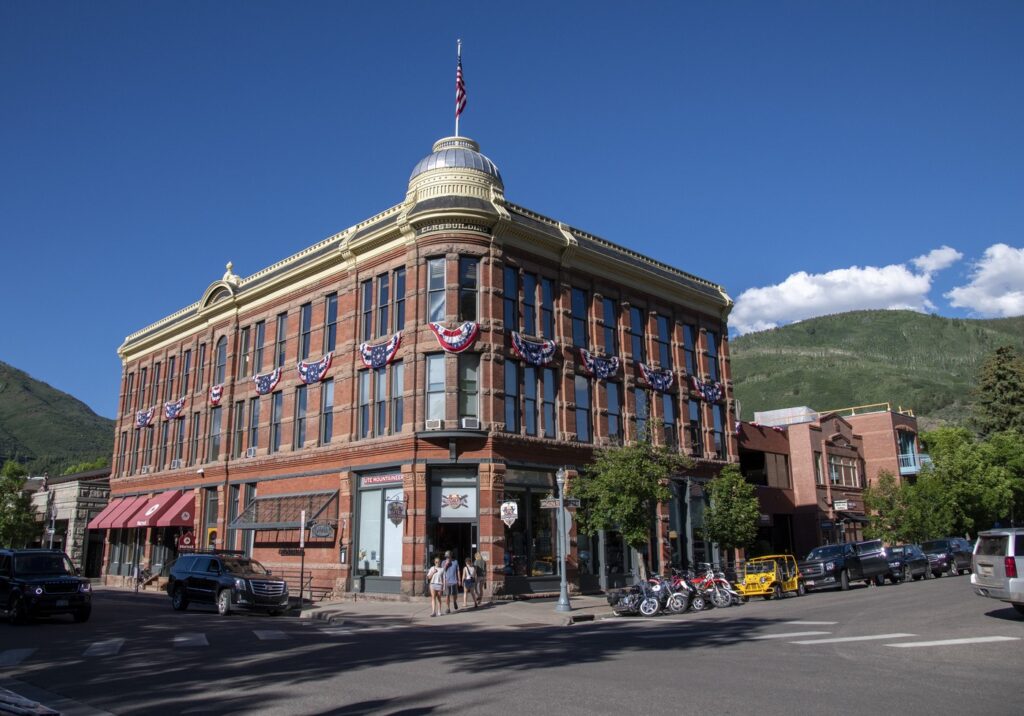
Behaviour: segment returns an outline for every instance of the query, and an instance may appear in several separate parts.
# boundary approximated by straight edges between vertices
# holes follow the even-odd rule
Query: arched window
[[[216,344],[215,359],[214,385],[222,384],[225,380],[227,356],[226,350],[227,348],[227,340],[226,336],[222,336]]]

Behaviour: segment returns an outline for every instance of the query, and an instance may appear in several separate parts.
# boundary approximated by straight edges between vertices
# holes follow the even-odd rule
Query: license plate
[[[56,606],[59,607],[67,607],[69,604],[69,600],[65,599],[60,599],[56,600]]]
[[[815,580],[807,579],[809,580],[805,580],[805,584],[808,586],[814,586],[815,584]]]
[[[985,577],[989,577],[993,576],[993,570],[992,566],[979,565],[978,570],[979,576]]]

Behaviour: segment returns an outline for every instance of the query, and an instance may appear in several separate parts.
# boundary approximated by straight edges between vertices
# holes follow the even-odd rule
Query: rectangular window
[[[270,433],[268,449],[268,453],[275,453],[279,451],[281,446],[281,425],[283,409],[283,391],[272,392],[271,403],[270,428]]]
[[[518,310],[518,292],[519,280],[518,271],[515,267],[505,266],[503,274],[503,318],[504,328],[506,332],[519,331]]]
[[[459,262],[459,321],[478,321],[478,313],[477,309],[479,284],[478,280],[479,266],[479,259],[471,257],[460,257]]]
[[[161,423],[159,443],[158,446],[158,456],[156,468],[158,470],[163,469],[166,464],[167,443],[169,434],[169,425],[167,421]]]
[[[650,441],[650,436],[648,432],[649,402],[647,391],[642,388],[634,388],[634,396],[636,415],[636,441]]]
[[[613,382],[605,382],[606,392],[607,407],[608,419],[608,437],[613,443],[618,444],[622,443],[621,409],[621,401],[620,384]]]
[[[427,420],[445,419],[445,354],[429,354],[427,358],[427,397],[426,416]]]
[[[706,335],[708,359],[708,375],[712,381],[719,381],[719,376],[717,334],[712,331],[707,331]]]
[[[387,367],[385,366],[374,370],[374,434],[378,436],[386,435],[387,429]]]
[[[194,387],[194,392],[200,392],[204,390],[205,386],[205,369],[206,347],[206,343],[200,343],[199,350],[197,358],[195,386]]]
[[[373,287],[372,280],[368,279],[361,282],[361,289],[360,294],[361,298],[362,332],[361,336],[363,341],[370,341],[373,337]]]
[[[360,439],[370,437],[372,425],[370,411],[371,411],[370,392],[371,375],[369,370],[361,370],[358,374],[358,435]]]
[[[277,316],[275,341],[276,341],[274,368],[284,367],[286,359],[287,317],[287,313],[282,313]]]
[[[295,395],[295,412],[293,428],[293,449],[297,450],[302,449],[305,443],[306,437],[307,401],[307,385],[301,385],[296,388]]]
[[[331,293],[325,299],[325,320],[324,341],[323,354],[335,351],[337,333],[337,320],[338,298],[337,293]]]
[[[458,398],[460,425],[463,417],[479,418],[479,376],[480,354],[463,354],[458,356]]]
[[[537,278],[535,274],[529,273],[524,273],[522,277],[523,287],[523,332],[532,336],[537,335],[537,315],[536,302]]]
[[[189,456],[188,465],[195,465],[198,459],[198,452],[199,448],[201,420],[199,412],[194,412],[191,419]]]
[[[123,405],[122,408],[122,414],[126,414],[130,412],[132,407],[132,402],[134,387],[134,382],[135,374],[133,372],[128,374],[126,382],[126,386]]]
[[[327,379],[321,382],[321,399],[320,397],[321,410],[319,432],[319,441],[322,446],[330,443],[333,436],[334,387],[334,379]]]
[[[187,395],[190,389],[190,375],[192,351],[189,349],[184,351],[183,358],[181,392],[179,397]]]
[[[542,379],[543,381],[542,392],[544,431],[544,436],[548,438],[557,438],[557,432],[556,396],[557,394],[556,371],[552,368],[546,367],[542,369]]]
[[[164,398],[165,402],[172,400],[175,396],[174,391],[174,384],[176,377],[176,356],[170,356],[168,360],[168,368],[166,385]]]
[[[254,449],[258,447],[259,443],[260,402],[259,396],[250,398],[249,405],[249,436],[248,447]]]
[[[160,386],[162,370],[162,365],[160,361],[154,363],[153,377],[152,394],[154,402],[159,401],[160,397]]]
[[[377,336],[384,336],[388,334],[390,326],[389,321],[390,293],[390,287],[389,274],[381,274],[377,279]]]
[[[541,336],[548,339],[554,339],[554,321],[553,317],[554,309],[554,305],[555,285],[552,279],[541,277]]]
[[[127,431],[123,431],[120,436],[118,455],[118,470],[120,475],[124,475],[126,472],[126,462],[125,464],[127,449]]]
[[[445,266],[446,260],[442,258],[429,259],[427,263],[428,279],[428,321],[435,322],[444,322],[446,314],[445,288]]]
[[[225,382],[226,376],[227,348],[227,338],[223,336],[216,342],[215,353],[215,365],[213,381],[213,385],[221,385]]]
[[[823,462],[823,456],[821,452],[814,452],[814,460],[815,482],[818,485],[824,485],[825,483],[822,466]]]
[[[856,459],[829,454],[829,474],[831,484],[846,487],[862,487],[860,480],[858,467]]]
[[[248,508],[256,498],[257,487],[257,483],[247,483],[245,487],[243,509]],[[243,544],[242,548],[246,555],[251,557],[253,550],[253,546],[255,530],[245,530],[243,533]]]
[[[143,444],[143,448],[142,467],[150,467],[152,463],[152,447],[154,428],[152,427],[142,428]]]
[[[174,421],[175,427],[175,439],[172,460],[177,462],[180,467],[184,452],[185,430],[187,422],[185,418],[179,418]]]
[[[616,300],[609,298],[602,299],[604,352],[609,356],[614,356],[618,354],[617,326],[618,322],[618,304]]]
[[[254,375],[260,373],[263,368],[265,333],[265,321],[260,321],[255,324],[253,342],[254,346],[252,372]]]
[[[702,407],[700,401],[696,400],[688,400],[689,423],[688,430],[691,454],[699,457],[703,456],[704,451],[703,444],[703,420]]]
[[[672,393],[662,393],[662,404],[664,436],[664,444],[668,447],[674,450],[678,448],[677,427],[677,415],[675,397]]]
[[[504,364],[504,405],[505,431],[518,433],[520,429],[519,384],[519,367],[517,362],[506,360]]]
[[[537,367],[527,364],[523,368],[523,425],[527,435],[537,435],[537,415],[538,411],[537,390],[538,386],[537,375]]]
[[[146,396],[148,369],[144,367],[140,370],[139,392],[139,396],[137,410],[143,410],[147,409]]]
[[[572,336],[573,344],[578,347],[587,348],[588,344],[587,339],[587,293],[584,289],[572,288],[571,293],[571,304]]]
[[[405,268],[400,268],[394,271],[394,288],[395,300],[394,323],[394,331],[404,330],[405,324],[405,304],[406,282],[406,272]]]
[[[311,303],[307,303],[300,306],[300,331],[298,344],[298,360],[303,361],[307,360],[310,354],[311,340],[311,330],[312,308]]]
[[[656,315],[656,335],[655,340],[658,358],[661,369],[672,369],[671,348],[671,326],[669,317],[660,315]]]
[[[402,431],[404,423],[404,366],[402,361],[397,361],[391,364],[391,428],[392,434],[396,434]]]
[[[698,370],[696,356],[696,347],[697,331],[696,326],[689,324],[684,324],[683,328],[685,367],[688,375],[693,376],[698,376]]]
[[[140,429],[136,428],[132,432],[131,461],[129,468],[128,475],[134,475],[138,467],[140,443]]]
[[[252,376],[249,369],[250,363],[250,352],[251,330],[248,326],[241,329],[240,334],[240,345],[237,364],[236,375],[239,378],[246,378]]]
[[[231,452],[233,458],[239,458],[243,454],[246,430],[245,421],[245,405],[244,401],[238,401],[235,403],[234,416],[234,432]]]
[[[645,351],[643,310],[637,307],[630,307],[629,311],[630,319],[629,331],[630,341],[630,348],[633,362],[646,362],[646,355]]]
[[[207,461],[211,462],[217,460],[220,454],[221,440],[221,430],[222,408],[218,405],[210,410],[208,446],[209,447]]]
[[[591,442],[591,382],[586,376],[578,375],[575,378],[575,425],[578,442]]]
[[[724,429],[725,420],[724,415],[725,406],[721,405],[712,405],[713,427],[713,434],[714,446],[716,454],[719,459],[725,459],[726,455],[726,447]]]
[[[228,493],[228,508],[227,523],[230,524],[238,516],[240,485],[230,485]],[[236,548],[236,539],[237,531],[233,529],[228,529],[225,534],[224,549],[233,550]]]

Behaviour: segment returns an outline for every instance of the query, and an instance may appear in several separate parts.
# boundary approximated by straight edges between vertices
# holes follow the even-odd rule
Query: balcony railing
[[[899,454],[900,475],[905,475],[916,474],[921,471],[922,467],[931,465],[932,461],[928,454],[920,453]]]

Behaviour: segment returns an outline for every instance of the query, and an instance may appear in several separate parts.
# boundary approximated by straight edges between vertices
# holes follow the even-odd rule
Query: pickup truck
[[[886,552],[880,540],[865,541],[821,546],[814,549],[798,565],[807,590],[837,588],[847,590],[852,582],[862,581],[870,585],[872,581],[880,585],[890,570]]]

